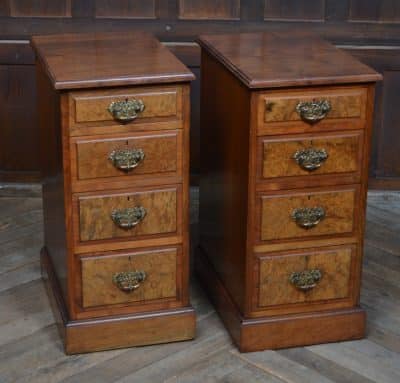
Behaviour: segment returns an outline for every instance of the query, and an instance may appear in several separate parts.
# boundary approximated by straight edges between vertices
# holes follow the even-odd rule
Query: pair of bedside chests
[[[202,36],[198,41],[201,47],[201,127],[200,238],[195,257],[195,271],[239,349],[246,352],[360,338],[365,334],[365,314],[359,303],[369,153],[375,85],[381,75],[324,41],[304,33],[278,32]],[[191,339],[195,336],[195,313],[189,302],[189,159],[190,83],[195,77],[169,50],[148,34],[135,32],[52,35],[33,37],[32,45],[37,55],[38,103],[42,145],[43,197],[45,244],[40,255],[42,267],[67,354]]]

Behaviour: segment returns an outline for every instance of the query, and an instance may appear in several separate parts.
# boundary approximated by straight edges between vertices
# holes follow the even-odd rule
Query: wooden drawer
[[[182,100],[185,86],[169,86],[149,87],[146,86],[142,87],[129,87],[121,89],[101,90],[70,92],[68,97],[69,109],[70,135],[104,134],[116,132],[122,132],[144,130],[153,130],[168,129],[182,127],[180,123],[176,123],[182,120]],[[112,103],[128,101],[134,100],[142,102],[144,107],[143,111],[138,111],[135,119],[131,121],[122,121],[113,116],[109,109]],[[155,127],[153,123],[157,123]]]
[[[258,96],[258,134],[262,135],[296,133],[334,130],[353,129],[365,129],[367,94],[367,87],[342,87],[340,88],[330,88],[302,89],[291,91],[281,91],[262,93]],[[318,122],[313,123],[307,120],[307,115],[301,113],[298,108],[302,104],[306,104],[312,102],[321,102],[327,100],[330,109],[326,113],[324,118]],[[324,112],[319,109],[318,112]]]
[[[323,235],[335,235],[352,234],[356,226],[356,214],[358,210],[355,205],[359,199],[359,186],[352,186],[345,189],[329,190],[308,189],[304,190],[274,194],[260,194],[258,198],[258,216],[257,221],[260,222],[259,233],[259,242],[295,239],[302,239],[310,237],[315,237]]]
[[[114,255],[81,257],[82,308],[87,308],[99,306],[139,302],[143,304],[150,304],[157,300],[168,300],[175,299],[177,294],[177,274],[178,252],[176,248],[156,251],[128,252]]]
[[[126,181],[130,180],[143,181],[149,178],[157,180],[161,177],[182,177],[182,130],[154,133],[141,133],[105,137],[97,136],[73,139],[71,147],[72,175],[74,181],[79,182],[92,180],[105,182],[117,180]]]
[[[181,185],[157,190],[129,191],[116,193],[88,195],[78,195],[77,200],[78,213],[75,217],[80,221],[76,224],[80,242],[106,240],[132,240],[141,239],[151,236],[161,236],[176,234],[179,227],[178,223],[181,213]]]
[[[276,138],[272,138],[264,137],[259,139],[259,159],[258,168],[259,178],[261,181],[283,177],[309,177],[317,175],[322,175],[352,173],[357,173],[359,179],[362,160],[363,141],[364,136],[362,131],[345,133],[333,133],[329,135],[280,136]]]
[[[315,249],[285,253],[275,253],[257,258],[258,260],[255,279],[258,283],[256,295],[258,309],[267,308],[273,309],[277,305],[296,305],[310,303],[319,303],[326,307],[330,301],[348,299],[353,295],[352,287],[356,257],[355,246],[351,245],[328,249]]]

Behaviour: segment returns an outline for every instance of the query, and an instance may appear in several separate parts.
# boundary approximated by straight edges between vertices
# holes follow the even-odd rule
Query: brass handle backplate
[[[331,103],[327,100],[318,100],[320,101],[299,102],[296,108],[297,112],[303,120],[311,124],[316,123],[324,119],[331,110]]]
[[[292,218],[296,223],[300,227],[306,229],[310,229],[318,225],[320,221],[324,219],[326,215],[325,209],[322,207],[314,207],[312,208],[298,208],[293,210],[292,214]]]
[[[116,149],[112,151],[109,155],[109,159],[116,168],[124,171],[128,172],[132,170],[138,166],[145,158],[145,154],[143,150],[139,149],[124,148],[122,149]]]
[[[301,168],[307,171],[311,172],[320,168],[323,163],[328,159],[328,152],[324,149],[307,148],[305,149],[296,151],[293,156],[294,159]]]
[[[130,229],[138,225],[145,217],[147,213],[146,209],[141,206],[136,206],[132,208],[120,209],[116,209],[112,211],[111,216],[114,223],[119,227],[123,229]]]
[[[123,292],[129,293],[139,288],[141,284],[146,278],[146,273],[143,271],[130,271],[126,272],[122,272],[114,274],[112,280],[115,285]]]
[[[313,269],[311,270],[306,270],[299,272],[294,272],[290,275],[289,280],[296,288],[302,291],[307,291],[313,289],[322,278],[322,272],[318,269]]]
[[[139,113],[143,112],[145,108],[143,101],[139,99],[130,99],[132,100],[125,99],[127,100],[113,102],[109,105],[108,110],[115,120],[120,121],[118,122],[124,123],[131,122],[137,118]]]

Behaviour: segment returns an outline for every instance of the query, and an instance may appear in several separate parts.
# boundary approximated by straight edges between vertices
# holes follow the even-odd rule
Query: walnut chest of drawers
[[[37,55],[37,67],[42,153],[45,244],[41,256],[43,275],[48,283],[59,320],[67,353],[78,353],[112,348],[168,342],[194,338],[196,318],[189,302],[188,289],[189,240],[188,236],[189,102],[189,87],[193,74],[155,39],[144,33],[98,33],[43,36],[33,37],[32,43]]]
[[[199,39],[202,50],[202,75],[201,136],[202,163],[200,187],[200,243],[196,258],[196,270],[235,342],[243,352],[361,338],[365,328],[365,313],[359,306],[359,300],[369,153],[375,83],[381,76],[330,44],[314,36],[300,33],[271,33],[204,36]]]

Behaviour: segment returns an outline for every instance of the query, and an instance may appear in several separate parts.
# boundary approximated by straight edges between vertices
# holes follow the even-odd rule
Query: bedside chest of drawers
[[[41,254],[42,268],[59,321],[67,353],[77,353],[129,346],[151,344],[191,339],[195,332],[195,315],[189,302],[188,281],[189,255],[188,220],[189,154],[189,91],[193,74],[155,39],[146,33],[104,33],[40,36],[32,38],[32,45],[36,52],[43,169],[43,200],[45,231],[45,245]]]
[[[204,36],[199,39],[202,50],[202,76],[201,137],[202,165],[200,187],[200,243],[196,258],[196,271],[240,351],[254,351],[352,339],[364,337],[365,313],[359,306],[359,300],[369,154],[375,82],[380,80],[380,75],[350,56],[317,37],[297,32]]]

